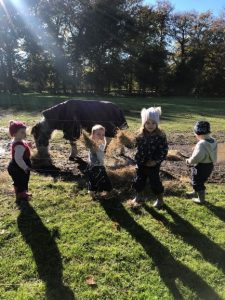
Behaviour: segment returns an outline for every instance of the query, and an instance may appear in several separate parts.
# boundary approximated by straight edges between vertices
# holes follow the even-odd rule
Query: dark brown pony
[[[107,137],[114,137],[116,133],[117,129],[124,129],[128,127],[123,111],[117,106],[111,102],[90,100],[68,100],[68,101],[61,103],[42,112],[44,118],[34,126],[31,132],[34,138],[38,152],[45,156],[49,156],[48,148],[51,135],[54,130],[63,130],[64,138],[70,142],[71,148],[70,159],[73,160],[77,155],[76,139],[77,141],[81,134],[82,129],[84,129],[88,132],[91,132],[91,129],[94,125],[99,124],[105,127]]]

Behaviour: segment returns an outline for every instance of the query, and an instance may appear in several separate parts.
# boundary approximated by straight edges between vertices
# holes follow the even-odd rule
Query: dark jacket
[[[69,100],[43,111],[43,115],[47,121],[51,129],[56,129],[64,131],[64,138],[69,140],[78,139],[80,136],[81,130],[82,128],[91,133],[91,128],[98,123],[106,128],[106,136],[111,137],[115,135],[117,127],[118,128],[122,129],[123,127],[127,128],[127,123],[123,113],[121,109],[114,104],[110,102],[89,100]]]
[[[151,134],[145,134],[147,135],[142,134],[137,137],[136,142],[137,151],[135,157],[136,165],[141,166],[145,165],[148,161],[153,160],[157,162],[157,163],[161,163],[164,159],[165,161],[168,151],[168,147],[166,135],[163,133],[155,133]]]

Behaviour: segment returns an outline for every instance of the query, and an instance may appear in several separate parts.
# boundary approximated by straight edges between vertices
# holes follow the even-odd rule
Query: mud
[[[80,160],[76,161],[69,161],[68,156],[69,158],[70,145],[65,140],[61,140],[52,140],[50,144],[50,150],[53,166],[41,167],[35,166],[36,171],[44,175],[51,175],[57,180],[79,180],[84,177],[85,163],[87,156],[87,150],[84,145],[78,142],[78,151]],[[185,157],[189,157],[196,142],[195,137],[190,133],[182,133],[177,132],[173,133],[169,133],[168,138],[170,153],[167,160],[162,163],[161,176],[163,180],[169,180],[188,181],[190,174],[190,167],[187,166],[185,162]],[[118,182],[118,176],[115,180],[115,174],[119,174],[125,177],[120,180],[124,184],[128,183],[134,173],[135,169],[134,159],[135,149],[129,149],[125,148],[124,154],[119,156],[106,156],[106,166],[111,173],[112,179]],[[0,171],[6,170],[10,157],[10,146],[8,138],[5,137],[5,132],[2,131],[0,138],[0,148],[5,151],[0,151]],[[215,163],[215,168],[213,173],[208,182],[223,184],[225,183],[225,160],[223,160],[216,164]],[[214,136],[219,142],[224,142],[225,138],[225,132],[216,132]],[[129,168],[129,177],[126,173]]]

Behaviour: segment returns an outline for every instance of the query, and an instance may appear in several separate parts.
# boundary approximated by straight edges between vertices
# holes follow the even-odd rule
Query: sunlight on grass
[[[48,176],[32,173],[30,187],[33,197],[29,208],[20,210],[16,206],[10,178],[5,169],[0,175],[0,200],[1,204],[0,223],[0,298],[6,300],[72,299],[71,294],[77,299],[94,300],[103,299],[140,299],[144,300],[161,299],[202,299],[206,300],[225,299],[225,237],[224,233],[225,211],[225,184],[207,184],[207,205],[199,206],[184,198],[184,193],[189,187],[189,178],[183,176],[179,180],[164,180],[166,208],[158,212],[151,207],[154,199],[150,193],[148,199],[138,213],[130,209],[125,194],[122,199],[115,199],[99,202],[91,200],[85,185],[80,186],[78,181],[65,181]],[[192,136],[193,123],[201,117],[206,118],[211,122],[213,131],[222,131],[225,126],[225,103],[223,99],[202,100],[188,99],[157,98],[151,99],[129,99],[117,98],[112,100],[125,109],[131,132],[138,130],[140,124],[139,111],[142,106],[162,105],[163,109],[162,128],[169,132],[180,132],[186,136],[185,130]],[[8,121],[13,118],[25,121],[31,126],[40,119],[40,109],[54,103],[57,98],[31,94],[20,98],[27,105],[32,103],[27,112],[16,103],[18,96],[11,97],[14,107],[5,107],[7,100],[3,101],[1,96],[0,142],[9,140],[7,132]],[[53,138],[53,143],[60,143],[63,135],[57,130]],[[41,100],[38,107],[34,105],[39,97]],[[96,284],[89,284],[91,277]],[[64,154],[59,151],[58,158]],[[213,100],[220,109],[216,109]],[[59,102],[66,98],[60,97]]]

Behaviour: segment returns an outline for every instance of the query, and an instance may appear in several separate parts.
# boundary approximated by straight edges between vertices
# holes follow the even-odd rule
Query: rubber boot
[[[17,187],[14,186],[14,190],[16,197],[16,202],[18,205],[20,201],[19,197],[19,194],[17,190]]]
[[[197,195],[197,194],[194,190],[191,192],[186,192],[186,196],[189,198],[196,197]]]
[[[142,193],[137,193],[133,200],[131,202],[131,206],[134,208],[140,207],[141,205],[142,197]]]
[[[192,201],[198,204],[204,204],[205,202],[205,190],[201,190],[203,191],[199,191],[197,192],[198,196],[199,197],[191,199],[194,200]]]
[[[29,196],[26,191],[22,191],[24,192],[20,192],[18,193],[17,191],[16,201],[16,203],[20,208],[24,202],[27,203],[29,199]]]
[[[26,192],[27,196],[30,198],[32,198],[32,193],[31,193],[27,191]]]
[[[164,204],[163,195],[164,194],[159,194],[158,196],[157,194],[157,199],[153,205],[153,207],[158,209],[162,208]]]

